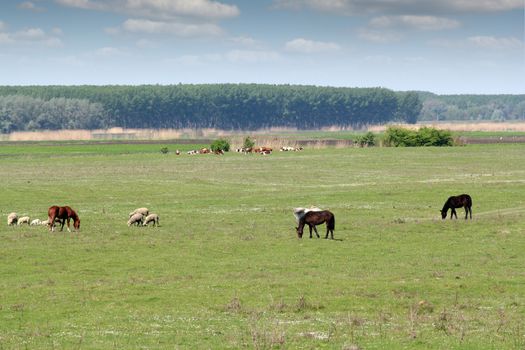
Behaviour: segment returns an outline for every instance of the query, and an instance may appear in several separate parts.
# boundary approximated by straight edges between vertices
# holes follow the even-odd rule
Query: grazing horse
[[[449,207],[451,210],[450,220],[455,216],[457,220],[457,214],[455,208],[459,208],[464,207],[465,209],[465,219],[468,219],[469,213],[472,220],[472,201],[471,197],[467,194],[461,194],[461,195],[449,197],[441,210],[442,219],[445,219],[447,216],[447,214]]]
[[[320,237],[317,231],[316,226],[321,224],[326,223],[327,230],[325,238],[326,239],[328,238],[328,234],[331,233],[331,239],[334,239],[333,234],[335,227],[335,218],[332,212],[325,210],[321,211],[309,211],[303,216],[299,219],[299,225],[296,229],[297,234],[299,238],[302,238],[305,224],[309,226],[310,238],[312,238],[312,227],[319,239]]]
[[[75,230],[78,230],[80,227],[80,220],[76,212],[68,206],[58,207],[60,206],[53,206],[48,209],[49,224],[48,222],[50,231],[54,231],[55,220],[61,221],[61,227],[60,231],[62,231],[65,223],[67,219],[67,229],[70,233],[70,219],[73,219],[73,225]]]

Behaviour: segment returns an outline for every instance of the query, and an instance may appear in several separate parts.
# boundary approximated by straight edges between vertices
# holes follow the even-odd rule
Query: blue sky
[[[194,83],[257,83],[360,87],[384,87],[396,90],[424,90],[442,94],[453,93],[525,93],[524,0],[360,0],[220,0],[10,0],[0,2],[0,85],[163,84]]]

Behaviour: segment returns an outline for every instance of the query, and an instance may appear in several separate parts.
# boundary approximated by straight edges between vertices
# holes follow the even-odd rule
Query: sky
[[[525,0],[216,0],[0,0],[0,85],[108,85],[234,83],[292,84],[345,87],[383,87],[395,90],[415,90],[446,94],[525,94]]]

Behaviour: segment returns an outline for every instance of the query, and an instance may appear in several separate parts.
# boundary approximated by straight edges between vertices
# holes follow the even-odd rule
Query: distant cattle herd
[[[263,146],[258,147],[240,148],[235,149],[236,152],[246,154],[250,154],[250,153],[254,154],[267,155],[272,154],[274,148]],[[199,149],[196,149],[185,152],[189,155],[208,154],[223,155],[225,151],[219,150],[214,151],[208,148],[203,148]],[[282,152],[293,151],[301,151],[305,148],[301,147],[281,146],[278,150]],[[180,155],[182,154],[180,150],[176,150],[175,154]]]

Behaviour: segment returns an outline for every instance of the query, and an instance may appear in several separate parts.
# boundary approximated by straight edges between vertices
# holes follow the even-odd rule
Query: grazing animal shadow
[[[75,230],[79,230],[80,226],[80,220],[76,212],[68,206],[58,207],[60,206],[51,206],[48,210],[49,226],[49,230],[54,231],[55,220],[61,221],[61,227],[60,231],[62,231],[65,223],[67,219],[67,229],[70,233],[70,219],[73,219],[73,225]]]
[[[335,216],[328,209],[323,211],[314,211],[308,212],[300,218],[298,227],[296,227],[296,231],[299,238],[302,238],[303,234],[304,226],[307,225],[309,226],[310,238],[312,238],[312,227],[319,239],[320,237],[315,226],[325,223],[327,229],[325,239],[329,238],[328,237],[329,233],[331,233],[331,239],[334,239],[333,234],[335,227]]]
[[[467,194],[462,194],[457,196],[452,196],[448,198],[440,212],[441,212],[442,219],[445,219],[447,216],[448,209],[451,209],[451,213],[450,218],[451,219],[455,216],[457,220],[457,214],[455,209],[463,207],[465,208],[465,220],[468,219],[469,213],[472,220],[472,201],[471,197]]]

